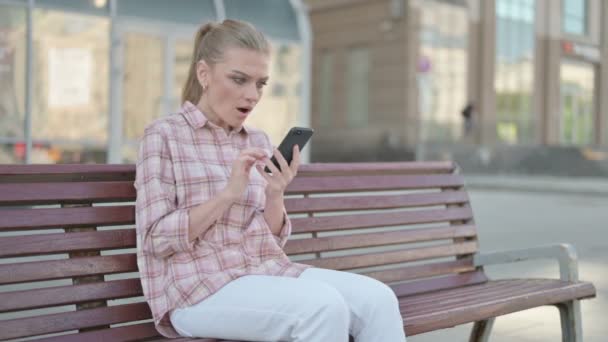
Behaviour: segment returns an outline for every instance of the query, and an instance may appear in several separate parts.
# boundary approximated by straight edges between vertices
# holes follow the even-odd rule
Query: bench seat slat
[[[472,218],[472,211],[470,207],[464,207],[460,208],[436,209],[409,211],[390,212],[367,214],[354,214],[304,218],[295,218],[291,219],[294,233],[306,233],[365,228],[378,227],[385,227],[401,225],[414,224],[432,223],[463,220],[468,220]]]
[[[291,255],[308,253],[332,251],[354,248],[368,247],[420,242],[447,239],[464,238],[476,236],[476,231],[474,226],[466,225],[456,226],[402,230],[359,234],[343,235],[292,240],[288,241],[284,249],[286,253]]]
[[[31,205],[65,203],[83,203],[106,202],[114,202],[135,201],[135,190],[133,186],[133,181],[114,181],[112,182],[76,182],[54,183],[0,183],[0,205]]]
[[[343,176],[321,177],[296,177],[288,187],[286,191],[287,194],[310,193],[349,192],[360,191],[405,190],[443,188],[458,188],[463,186],[464,182],[462,176],[450,174],[448,175],[383,175]]]
[[[368,272],[362,273],[365,275],[376,279],[386,283],[391,283],[443,275],[475,271],[475,267],[472,262],[472,258],[462,258],[453,261],[429,263],[421,265],[400,267],[396,268],[390,268],[385,270]]]
[[[502,280],[498,281],[492,281],[481,284],[450,289],[407,297],[400,297],[400,304],[405,323],[406,335],[411,336],[434,330],[445,328],[507,314],[544,305],[550,305],[574,299],[590,298],[595,296],[595,289],[592,284],[584,282],[570,283],[557,280]],[[462,293],[473,290],[480,294],[497,286],[509,287],[511,282],[516,285],[530,281],[535,282],[536,287],[521,287],[515,292],[493,291],[492,296],[478,297],[481,299],[470,301],[453,307],[449,301],[434,300],[439,295],[444,295],[448,298],[456,299],[460,298]],[[415,307],[409,303],[424,297],[428,298],[428,307],[423,313],[419,313],[420,307]]]
[[[328,257],[320,259],[304,260],[298,262],[311,265],[318,267],[334,269],[335,270],[344,270],[368,267],[414,261],[454,256],[470,254],[474,253],[477,249],[477,242],[465,242],[456,244],[446,244],[429,247],[414,248],[406,250],[400,250],[385,252],[362,254],[334,257]]]
[[[133,321],[145,320],[152,317],[149,307],[147,303],[137,303],[75,311],[2,321],[2,328],[0,331],[0,340],[7,339],[33,336],[67,331],[85,328],[89,328]]]
[[[0,211],[4,218],[0,222],[0,231],[63,228],[89,226],[100,226],[121,225],[134,223],[135,219],[135,208],[132,206],[110,206],[88,207],[64,208],[36,209],[7,209]]]
[[[35,309],[39,308],[82,303],[87,302],[100,300],[117,299],[140,296],[142,295],[141,283],[140,279],[126,279],[77,285],[59,286],[56,287],[28,290],[0,293],[0,313],[4,312]]]
[[[466,193],[462,191],[453,191],[451,192],[424,193],[397,195],[351,196],[330,197],[308,198],[289,198],[285,199],[285,205],[288,212],[294,214],[300,213],[317,212],[342,211],[385,209],[454,204],[459,204],[468,202],[468,197]]]
[[[132,272],[137,271],[136,254],[122,254],[118,255],[87,257],[83,257],[59,260],[28,262],[7,264],[0,265],[0,285],[34,281],[49,280],[82,276]]]
[[[118,229],[103,231],[64,233],[31,235],[4,237],[0,240],[0,257],[12,257],[62,253],[82,251],[105,250],[127,248],[135,248],[136,244],[135,229]]]

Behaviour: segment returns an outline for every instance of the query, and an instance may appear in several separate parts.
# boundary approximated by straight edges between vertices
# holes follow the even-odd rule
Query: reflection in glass
[[[587,23],[588,17],[587,13],[588,7],[588,0],[562,0],[563,19],[562,24],[563,31],[567,33],[579,35],[583,35],[587,33]]]
[[[26,22],[25,18],[26,12],[25,8],[4,5],[0,5],[0,138],[11,138],[11,140],[19,141],[23,139],[24,135],[25,72],[26,52]],[[3,147],[0,153],[0,164],[4,160],[14,160],[2,158],[8,154]]]
[[[593,95],[594,93],[594,67],[592,64],[569,60],[564,60],[561,65],[560,75],[561,81],[560,136],[560,144],[582,146],[593,144],[594,139]]]
[[[534,49],[535,29],[534,25],[535,11],[535,0],[498,0],[496,4],[496,68],[495,75],[497,130],[498,142],[510,144],[535,143],[534,116],[532,105],[534,78]]]
[[[466,105],[468,44],[467,40],[468,32],[468,15],[467,8],[456,4],[438,0],[422,1],[421,12],[420,53],[417,70],[420,118],[420,140],[425,141],[453,141],[459,139],[461,135],[461,110]]]
[[[357,47],[349,50],[347,59],[346,74],[347,119],[350,126],[355,127],[359,127],[367,124],[369,119],[369,85],[370,57],[369,48]]]
[[[34,10],[34,17],[34,90],[32,119],[34,144],[56,142],[62,144],[61,150],[71,149],[77,151],[77,146],[86,146],[85,149],[105,154],[107,141],[108,121],[109,35],[109,19],[105,18],[45,10]]]

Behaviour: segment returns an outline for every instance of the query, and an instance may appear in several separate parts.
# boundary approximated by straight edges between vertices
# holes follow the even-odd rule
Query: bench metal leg
[[[562,338],[563,342],[583,342],[580,302],[581,301],[575,300],[564,303],[561,303],[557,305],[560,312],[561,323],[562,329]]]
[[[494,323],[495,318],[491,318],[489,319],[475,322],[471,332],[469,342],[485,342],[489,341],[489,337]]]

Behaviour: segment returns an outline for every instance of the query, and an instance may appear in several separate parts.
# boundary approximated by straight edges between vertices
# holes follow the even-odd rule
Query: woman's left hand
[[[269,175],[260,164],[256,165],[258,171],[267,181],[266,194],[267,198],[282,198],[285,190],[296,175],[299,167],[300,159],[299,147],[295,144],[293,151],[293,158],[289,166],[287,162],[278,149],[275,148],[273,152],[274,156],[281,168],[280,171],[269,158],[265,158],[264,161],[265,165],[273,172]]]

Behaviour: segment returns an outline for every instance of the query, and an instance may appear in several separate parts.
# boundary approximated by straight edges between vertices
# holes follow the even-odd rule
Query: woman
[[[141,143],[135,184],[137,191],[136,214],[138,259],[144,294],[151,308],[158,331],[168,337],[202,337],[254,341],[347,341],[349,333],[358,341],[405,342],[402,321],[394,293],[381,282],[360,275],[316,268],[291,262],[282,249],[291,231],[290,221],[286,214],[283,201],[285,189],[297,173],[300,153],[296,147],[291,165],[274,149],[265,133],[242,125],[262,96],[262,90],[268,79],[270,46],[264,36],[250,24],[227,19],[222,24],[205,24],[197,33],[189,76],[183,92],[183,106],[179,112],[159,119],[147,127]],[[269,159],[273,154],[282,166],[280,172]],[[271,175],[263,171],[265,165],[271,169]]]

